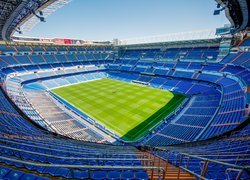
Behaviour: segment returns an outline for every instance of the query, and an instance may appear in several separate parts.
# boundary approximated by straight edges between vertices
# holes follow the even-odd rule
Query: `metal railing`
[[[51,145],[49,149],[48,147],[43,147],[43,144],[39,145],[41,146],[35,145],[33,145],[21,142],[17,142],[9,140],[3,139],[5,140],[1,139],[0,138],[0,142],[17,145],[21,145],[27,147],[34,148],[32,149],[37,148],[41,150],[48,150],[61,153],[70,153],[76,155],[93,155],[93,154],[102,156],[103,155],[117,155],[121,156],[134,155],[140,158],[143,155],[138,152],[127,152],[126,149],[122,150],[116,149],[118,150],[112,149],[106,149],[102,148],[102,151],[94,151],[95,147],[93,147],[92,151],[84,151],[84,149],[81,149],[82,151],[83,152],[79,151],[72,146],[71,149],[74,148],[74,150],[73,152],[67,149],[68,150],[64,149],[63,150],[58,147],[60,149],[54,148]],[[91,149],[91,146],[85,146],[88,147]],[[60,147],[63,148],[63,147],[64,146]]]
[[[150,177],[152,180],[155,174],[154,173],[157,173],[158,179],[165,179],[165,169],[161,167],[147,166],[106,166],[78,165],[56,164],[35,163],[33,162],[32,162],[14,159],[6,157],[0,156],[0,161],[6,161],[14,163],[19,163],[25,166],[29,165],[31,166],[40,167],[63,168],[68,168],[71,174],[71,177],[75,179],[77,179],[74,176],[74,170],[83,171],[87,171],[89,179],[91,176],[91,172],[101,171],[105,171],[106,173],[106,178],[107,176],[109,171],[117,171],[120,173],[120,177],[122,173],[123,172],[127,170],[133,172],[134,178],[137,171],[145,170],[144,171],[150,170]]]
[[[249,173],[250,167],[249,165],[243,166],[216,160],[214,159],[206,158],[196,155],[194,155],[186,153],[176,152],[172,150],[163,149],[155,147],[144,147],[144,148],[147,152],[151,153],[160,158],[174,165],[175,166],[180,168],[178,174],[178,178],[180,175],[180,169],[181,169],[195,176],[200,179],[207,180],[210,175],[211,177],[211,171],[214,171],[214,173],[218,172],[220,167],[221,168],[223,172],[221,172],[224,176],[229,178],[227,179],[231,179],[229,177],[231,172],[237,173],[236,178],[236,180],[239,180],[244,172]],[[165,170],[167,174],[167,166]],[[216,170],[214,169],[212,168],[216,168]]]

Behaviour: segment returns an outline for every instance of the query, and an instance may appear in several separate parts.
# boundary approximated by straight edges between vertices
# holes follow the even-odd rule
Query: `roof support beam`
[[[15,10],[10,16],[5,23],[2,30],[2,39],[5,40],[9,40],[10,37],[8,37],[8,31],[10,27],[11,26],[13,21],[14,21],[16,17],[20,12],[27,4],[30,1],[26,0],[23,0],[22,2]]]

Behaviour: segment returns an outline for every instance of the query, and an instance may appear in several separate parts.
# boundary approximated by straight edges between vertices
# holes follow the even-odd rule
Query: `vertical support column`
[[[209,163],[207,159],[204,163],[201,173],[201,176],[204,177],[205,177],[208,167],[208,163]]]

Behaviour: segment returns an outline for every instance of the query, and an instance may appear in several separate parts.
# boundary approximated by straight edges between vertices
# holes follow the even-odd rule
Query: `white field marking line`
[[[77,116],[74,112],[73,115],[73,116],[72,115],[70,112],[70,116],[77,119],[75,119],[75,120],[79,122],[93,131],[98,134],[99,134],[104,137],[108,138],[110,142],[114,141],[114,138],[110,137],[111,136],[107,133],[102,131],[96,127],[95,127],[82,116],[81,115],[81,119],[80,119],[76,118],[76,115]],[[51,96],[48,97],[55,99],[53,101],[59,102],[58,101],[58,100]],[[59,106],[60,108],[62,107],[60,106]]]
[[[88,116],[96,121],[97,121],[98,124],[100,124],[106,128],[106,126],[99,120],[95,118],[91,115],[80,109],[74,105],[63,98],[55,93],[53,94],[55,94],[71,105],[75,108],[77,109]],[[108,129],[110,131],[115,134],[118,134],[121,138],[122,135],[121,134],[117,132],[113,132],[112,130]],[[75,103],[79,106],[81,104],[77,103]],[[118,129],[122,131],[122,129],[118,128]],[[84,102],[81,100],[80,100],[80,101]],[[108,123],[107,123],[107,124],[111,125]]]
[[[73,86],[74,85],[88,83],[91,81],[98,81],[102,79],[95,79],[97,80],[92,80],[80,83],[74,84],[71,85]],[[77,92],[75,93],[80,92],[83,90],[80,88],[80,87],[76,89],[75,87],[74,92]],[[64,94],[71,94],[71,92],[69,91],[65,91]],[[93,89],[91,88],[95,87],[95,85],[89,85],[89,87],[92,87],[88,89]],[[106,84],[104,83],[102,84],[99,85],[102,86]],[[63,88],[65,87],[61,87],[59,88],[55,88],[58,89]],[[95,89],[97,89],[96,87]]]
[[[97,79],[93,79],[79,82],[65,85],[60,86],[52,88],[48,88],[47,90],[51,91],[52,90],[59,89],[64,87],[71,86],[79,84],[87,83],[88,82],[95,81],[103,79],[106,79],[104,78],[95,78]]]

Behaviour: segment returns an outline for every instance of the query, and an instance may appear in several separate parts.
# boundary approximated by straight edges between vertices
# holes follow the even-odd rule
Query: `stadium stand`
[[[249,149],[248,151],[249,143],[249,125],[239,131],[234,131],[230,134],[214,141],[206,141],[202,143],[189,145],[171,146],[166,147],[168,148],[143,147],[145,152],[149,151],[149,152],[154,154],[173,163],[174,164],[179,166],[183,169],[192,171],[198,174],[202,174],[201,170],[202,171],[206,171],[206,179],[237,179],[240,175],[242,179],[249,177],[248,172],[241,171],[239,167],[240,167],[241,165],[242,169],[247,168],[249,160]],[[228,168],[229,164],[234,164],[235,168]],[[213,173],[215,169],[217,169],[217,173]],[[211,161],[207,160],[210,159]]]
[[[222,54],[221,46],[227,37],[213,39],[133,45],[92,44],[82,45],[61,45],[50,43],[0,41],[0,179],[125,179],[129,180],[136,179],[140,180],[151,179],[250,179],[249,155],[250,131],[249,127],[250,79],[250,39],[247,29],[249,25],[249,19],[246,15],[249,11],[249,2],[245,0],[215,0],[227,10],[226,15],[233,25],[231,32],[235,34],[231,42],[228,54]],[[132,83],[140,84],[177,93],[185,96],[185,100],[172,112],[148,131],[144,137],[134,142],[126,141],[116,134],[50,91],[55,88],[96,80],[106,78]],[[33,12],[49,6],[50,1],[1,2],[0,6],[4,9],[3,19],[0,23],[0,40],[10,40],[13,32],[19,24],[27,20]],[[28,7],[34,11],[21,11]]]

